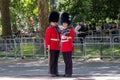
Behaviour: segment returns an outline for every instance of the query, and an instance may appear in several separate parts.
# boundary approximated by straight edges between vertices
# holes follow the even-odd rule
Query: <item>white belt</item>
[[[61,42],[68,42],[68,40],[61,40]]]
[[[51,38],[52,41],[59,41],[59,39]]]

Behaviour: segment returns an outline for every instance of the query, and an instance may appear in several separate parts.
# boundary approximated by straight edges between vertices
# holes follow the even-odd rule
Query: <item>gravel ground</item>
[[[101,60],[97,58],[96,59],[92,59],[86,60],[79,59],[73,60],[73,77],[69,78],[63,77],[50,77],[50,75],[48,73],[48,65],[47,60],[43,59],[0,59],[0,80],[120,80],[120,62],[119,58],[118,60]],[[63,60],[59,60],[59,72],[62,76],[64,73],[64,64]]]

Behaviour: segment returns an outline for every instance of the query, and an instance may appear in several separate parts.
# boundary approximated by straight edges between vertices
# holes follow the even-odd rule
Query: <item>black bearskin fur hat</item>
[[[52,11],[49,16],[49,22],[58,22],[59,18],[59,13],[55,11]]]
[[[71,21],[68,19],[70,18],[68,13],[67,12],[63,12],[65,13],[62,13],[61,18],[61,24],[65,22],[66,23],[70,24]]]

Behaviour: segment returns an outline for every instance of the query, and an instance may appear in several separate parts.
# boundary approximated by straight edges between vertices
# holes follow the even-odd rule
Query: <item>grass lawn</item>
[[[2,33],[2,28],[0,24],[0,36]]]
[[[120,57],[120,45],[115,45],[114,48],[112,46],[108,45],[101,45],[103,46],[99,45],[86,45],[86,53],[85,51],[86,58],[93,57],[100,57],[100,53],[102,53],[102,56],[105,57],[109,57],[113,56],[116,57]],[[74,56],[82,56],[85,55],[81,52],[80,47],[81,46],[78,45],[74,46]],[[101,52],[101,50],[102,50],[102,51]]]

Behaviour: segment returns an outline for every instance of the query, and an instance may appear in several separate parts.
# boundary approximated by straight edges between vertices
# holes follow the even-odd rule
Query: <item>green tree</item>
[[[71,0],[67,0],[63,2],[59,2],[60,5],[59,8],[60,11],[65,11],[69,12],[72,16],[76,16],[76,19],[75,19],[77,23],[80,19],[85,19],[89,20],[90,14],[89,16],[90,12],[91,0],[74,0],[76,1]]]
[[[106,18],[107,17],[114,19],[117,19],[117,16],[120,12],[120,7],[119,3],[120,5],[120,0],[104,0],[106,4],[107,8],[106,6],[106,12],[105,10],[106,14]]]
[[[16,26],[16,23],[21,23],[19,22],[24,20],[26,22],[27,26],[31,27],[30,26],[29,23],[29,19],[31,15],[34,19],[35,25],[38,21],[38,17],[37,19],[38,13],[38,9],[37,0],[9,0],[11,1],[10,4],[10,8],[11,20],[12,24],[15,24]],[[12,27],[15,28],[15,26]]]
[[[46,28],[48,27],[48,12],[49,14],[48,6],[49,8],[48,3],[50,1],[46,0],[38,0],[38,7],[39,13],[38,14],[39,20],[39,24],[41,37],[44,37]]]
[[[9,7],[9,0],[0,0],[1,13],[1,17],[2,27],[2,35],[5,36],[11,36],[12,34],[11,26],[10,21]]]
[[[105,20],[106,18],[117,19],[117,16],[120,12],[120,7],[119,3],[120,5],[120,0],[78,0],[72,1],[74,0],[69,0],[63,1],[61,0],[59,3],[60,7],[59,5],[59,10],[61,11],[65,11],[69,12],[72,16],[77,16],[76,21],[78,22],[81,18],[87,20],[87,21],[94,20],[97,22],[100,20]]]

